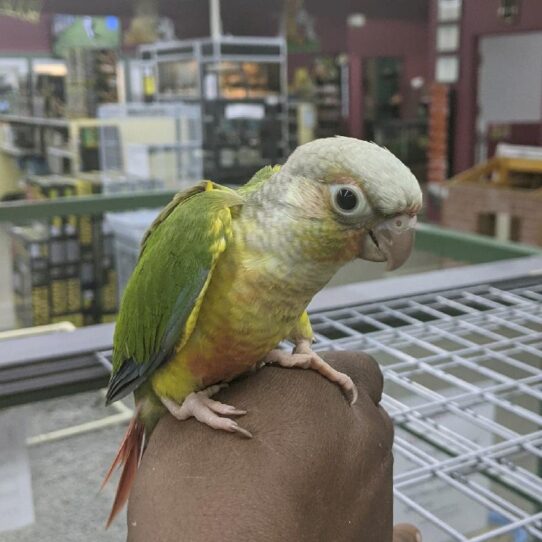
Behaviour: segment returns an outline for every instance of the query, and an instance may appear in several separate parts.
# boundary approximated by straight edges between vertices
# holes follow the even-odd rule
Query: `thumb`
[[[408,524],[399,524],[394,527],[393,532],[393,542],[422,542],[422,539],[420,531],[412,525]]]

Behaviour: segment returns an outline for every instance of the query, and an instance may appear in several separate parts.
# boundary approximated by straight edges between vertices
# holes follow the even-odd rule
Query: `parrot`
[[[213,400],[212,395],[235,378],[265,364],[311,369],[338,385],[352,404],[358,393],[350,377],[334,369],[312,350],[313,334],[307,310],[308,304],[342,266],[356,259],[387,263],[389,271],[405,263],[412,250],[416,220],[422,205],[422,193],[416,177],[393,153],[375,143],[341,135],[312,141],[295,148],[282,166],[266,166],[237,190],[207,180],[177,194],[156,218],[143,237],[138,261],[123,294],[113,339],[112,372],[106,396],[107,405],[134,392],[135,412],[116,456],[105,477],[102,488],[116,468],[123,467],[107,527],[127,501],[146,444],[159,419],[168,412],[180,421],[193,417],[210,428],[252,437],[236,420],[247,411]],[[294,344],[291,352],[278,347],[285,339]]]

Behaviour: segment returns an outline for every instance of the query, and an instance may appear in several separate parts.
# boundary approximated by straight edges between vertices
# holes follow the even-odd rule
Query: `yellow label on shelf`
[[[152,75],[148,75],[143,78],[144,95],[147,96],[151,96],[155,95],[156,91],[156,86],[155,79]]]

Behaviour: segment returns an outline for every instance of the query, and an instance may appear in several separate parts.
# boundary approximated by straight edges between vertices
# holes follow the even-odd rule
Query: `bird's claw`
[[[192,417],[212,428],[232,432],[236,432],[247,438],[252,438],[252,434],[248,431],[240,426],[236,421],[224,416],[240,416],[244,415],[248,412],[212,399],[211,396],[227,385],[222,384],[209,387],[201,391],[192,393],[186,397],[182,404],[178,404],[167,398],[162,398],[162,403],[175,418],[179,420],[185,420]]]
[[[245,438],[252,439],[253,437],[252,433],[237,424],[237,422],[234,422],[232,432],[236,432],[245,437]]]
[[[268,363],[274,363],[286,368],[297,367],[311,369],[316,371],[329,380],[337,384],[341,387],[349,402],[352,405],[356,403],[358,396],[358,391],[353,381],[347,374],[339,372],[332,367],[309,347],[303,344],[295,349],[293,353],[288,353],[281,350],[272,350],[264,360]]]
[[[341,379],[337,381],[337,384],[340,385],[344,393],[348,399],[350,403],[350,405],[354,405],[357,401],[358,397],[358,392],[357,388],[349,376],[343,373],[337,372],[341,377]]]

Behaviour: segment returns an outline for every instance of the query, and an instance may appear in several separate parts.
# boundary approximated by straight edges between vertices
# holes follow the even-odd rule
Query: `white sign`
[[[209,73],[205,75],[204,84],[204,95],[207,100],[213,100],[217,99],[217,91],[218,83],[216,74]]]
[[[228,104],[225,109],[225,117],[228,119],[233,119],[242,118],[260,120],[265,117],[265,106],[258,104]]]
[[[149,146],[145,144],[133,143],[128,143],[126,146],[126,173],[133,175],[145,177],[151,177],[151,166],[150,161]]]

